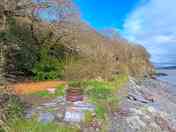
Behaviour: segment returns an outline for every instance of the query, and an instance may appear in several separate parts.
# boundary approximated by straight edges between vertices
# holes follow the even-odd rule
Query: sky
[[[151,61],[155,63],[155,64],[159,64],[165,66],[176,65],[176,10],[175,6],[176,4],[176,0],[107,0],[76,0],[76,4],[77,4],[81,12],[81,18],[93,27],[99,30],[102,29],[114,28],[125,38],[131,41],[141,44],[148,50],[151,55]]]

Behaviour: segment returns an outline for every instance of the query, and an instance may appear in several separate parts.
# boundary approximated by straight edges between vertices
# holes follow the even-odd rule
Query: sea
[[[154,65],[156,69],[157,73],[160,73],[164,75],[158,76],[157,75],[157,79],[162,80],[160,81],[164,81],[176,86],[176,65],[174,64],[154,64]]]

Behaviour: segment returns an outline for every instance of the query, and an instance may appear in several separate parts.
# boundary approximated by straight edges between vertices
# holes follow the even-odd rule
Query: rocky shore
[[[109,131],[112,132],[176,132],[176,112],[175,114],[176,108],[176,90],[175,92],[173,86],[167,83],[156,80],[151,79],[147,79],[138,81],[132,78],[130,78],[128,85],[125,86],[119,94],[122,95],[121,92],[127,94],[122,94],[125,95],[121,97],[121,103],[118,112],[113,113],[109,121],[111,121],[111,125]]]

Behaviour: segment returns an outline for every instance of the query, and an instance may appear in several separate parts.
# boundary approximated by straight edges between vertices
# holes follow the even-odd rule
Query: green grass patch
[[[50,123],[46,124],[39,122],[35,120],[21,120],[17,119],[19,120],[15,120],[8,125],[9,127],[8,131],[6,132],[80,132],[80,130],[76,127],[71,125],[67,125],[55,123]]]
[[[95,110],[97,118],[99,119],[103,119],[104,120],[106,116],[107,110],[105,107],[105,106],[98,104],[96,106],[96,110]]]

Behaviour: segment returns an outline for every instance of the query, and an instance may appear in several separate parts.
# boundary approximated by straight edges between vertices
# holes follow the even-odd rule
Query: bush
[[[6,94],[1,94],[0,97],[0,132],[5,132],[3,131],[7,132],[4,130],[7,130],[8,126],[7,122],[8,123],[10,123],[13,119],[18,118],[22,118],[24,113],[24,106],[23,102],[21,102],[20,98],[14,95]]]
[[[23,117],[24,107],[25,109],[24,104],[20,99],[20,98],[14,95],[7,94],[3,94],[1,95],[0,96],[0,107],[2,112],[0,114],[1,116],[0,117],[4,117],[5,119],[3,120],[11,120],[11,119]]]
[[[87,92],[88,96],[89,96],[93,99],[97,100],[102,99],[106,100],[108,97],[112,96],[111,89],[110,85],[109,87],[108,84],[101,82],[96,81],[92,81],[88,83],[88,87]]]
[[[43,48],[42,50],[41,48],[40,54],[40,58],[39,62],[38,62],[35,64],[33,69],[32,70],[32,71],[34,75],[34,80],[52,80],[62,78],[63,74],[63,71],[64,69],[62,61],[57,58],[49,56],[49,50],[45,48]]]

